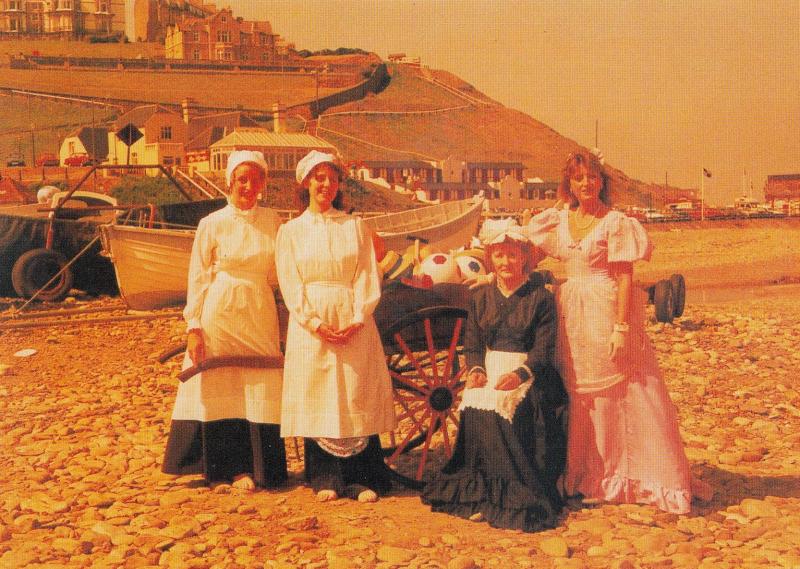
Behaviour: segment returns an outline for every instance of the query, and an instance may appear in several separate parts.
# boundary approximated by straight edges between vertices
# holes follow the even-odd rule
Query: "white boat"
[[[124,301],[131,309],[146,310],[185,304],[189,262],[195,231],[187,229],[153,229],[142,227],[111,224],[99,226],[104,251],[112,260],[120,293]]]
[[[121,296],[131,309],[146,310],[178,305],[185,303],[189,261],[194,235],[194,229],[170,229],[108,224],[99,227],[104,251],[112,260]],[[452,202],[364,219],[365,224],[377,232],[385,241],[387,249],[403,251],[417,238],[437,250],[446,251],[466,245],[476,233],[484,200],[481,198]]]
[[[482,196],[472,199],[448,202],[421,208],[388,214],[370,218],[364,220],[365,225],[377,232],[384,240],[387,250],[403,251],[416,239],[428,244],[435,250],[446,252],[466,245],[476,233],[481,217],[484,200]]]

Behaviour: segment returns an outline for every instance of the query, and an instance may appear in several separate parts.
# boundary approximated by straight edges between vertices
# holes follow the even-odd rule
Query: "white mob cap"
[[[523,242],[529,242],[530,240],[524,228],[520,227],[515,219],[511,218],[496,220],[486,220],[480,230],[479,238],[485,245],[502,243],[508,239]]]
[[[229,155],[226,170],[226,185],[230,186],[231,182],[231,178],[234,171],[238,166],[244,163],[252,163],[260,167],[266,175],[268,171],[268,166],[265,160],[263,153],[259,151],[243,150],[234,151]]]
[[[317,165],[327,163],[331,164],[339,173],[342,178],[345,176],[344,169],[338,157],[331,153],[326,153],[315,150],[312,150],[298,162],[296,169],[296,179],[298,183],[302,184],[306,178]]]

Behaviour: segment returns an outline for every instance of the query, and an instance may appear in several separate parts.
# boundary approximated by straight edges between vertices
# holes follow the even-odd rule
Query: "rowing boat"
[[[191,227],[171,228],[164,222],[161,227],[142,227],[117,223],[99,226],[104,251],[112,260],[121,296],[131,309],[148,310],[185,303],[189,261],[195,231]],[[435,250],[446,251],[463,246],[476,234],[483,205],[483,198],[441,204],[402,212],[383,215],[365,219],[365,224],[379,234],[385,241],[387,249],[402,251],[416,238]]]

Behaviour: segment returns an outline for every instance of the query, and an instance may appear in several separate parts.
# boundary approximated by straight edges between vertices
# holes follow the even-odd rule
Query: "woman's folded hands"
[[[316,332],[323,340],[331,343],[340,345],[345,343],[359,330],[363,327],[363,323],[357,323],[351,324],[339,330],[336,330],[326,324],[322,323],[317,329]]]

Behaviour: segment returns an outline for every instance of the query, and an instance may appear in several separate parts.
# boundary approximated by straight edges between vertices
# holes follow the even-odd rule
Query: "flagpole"
[[[701,221],[704,221],[705,217],[704,213],[705,209],[704,190],[704,186],[705,172],[703,167],[701,165]]]

